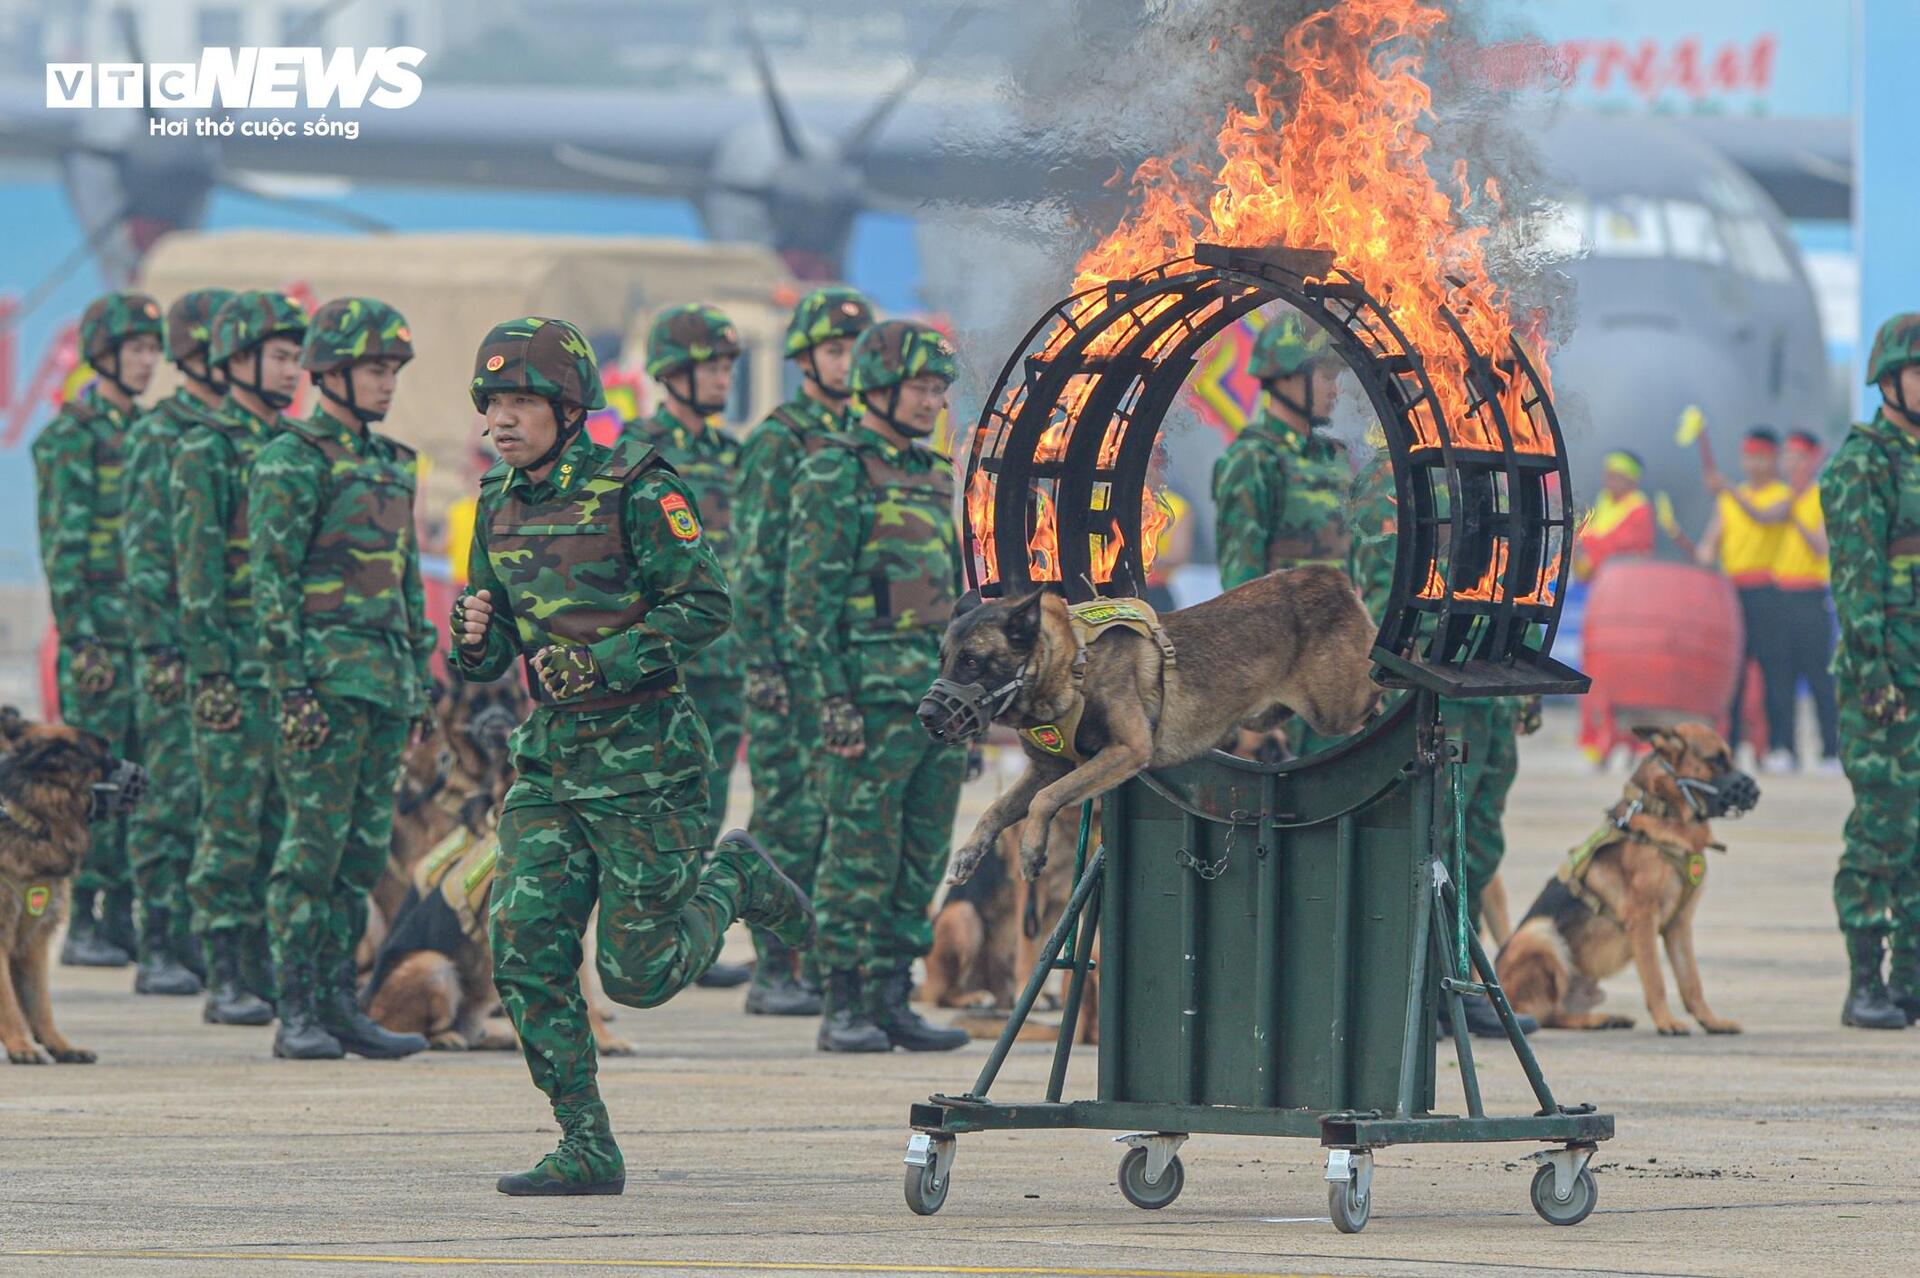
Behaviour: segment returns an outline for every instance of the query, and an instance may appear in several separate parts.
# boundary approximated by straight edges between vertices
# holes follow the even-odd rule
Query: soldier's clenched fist
[[[451,621],[456,643],[463,648],[474,649],[484,647],[492,616],[491,591],[483,589],[457,598],[452,608]]]

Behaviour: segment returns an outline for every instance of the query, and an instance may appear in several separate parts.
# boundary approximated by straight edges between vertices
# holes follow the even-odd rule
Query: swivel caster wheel
[[[1156,1179],[1149,1179],[1150,1151],[1142,1146],[1128,1150],[1121,1160],[1118,1176],[1120,1190],[1125,1198],[1136,1207],[1148,1210],[1158,1210],[1174,1202],[1184,1188],[1184,1166],[1178,1155],[1172,1155]]]
[[[1597,1184],[1592,1171],[1583,1165],[1565,1186],[1564,1197],[1556,1183],[1556,1167],[1550,1163],[1540,1167],[1533,1178],[1530,1189],[1531,1204],[1542,1219],[1553,1225],[1568,1226],[1580,1223],[1592,1212],[1597,1201]]]
[[[1370,1150],[1329,1149],[1325,1178],[1328,1183],[1330,1217],[1336,1229],[1343,1234],[1361,1233],[1370,1219],[1373,1160]]]
[[[955,1142],[950,1138],[937,1141],[922,1132],[912,1137],[905,1160],[904,1195],[910,1209],[915,1215],[930,1216],[938,1212],[945,1203],[951,1181],[951,1168],[955,1151]]]

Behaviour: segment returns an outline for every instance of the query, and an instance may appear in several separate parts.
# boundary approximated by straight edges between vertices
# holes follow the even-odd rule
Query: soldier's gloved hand
[[[583,645],[550,645],[537,652],[533,660],[534,669],[548,693],[556,700],[567,700],[579,697],[605,686],[605,680],[590,649]]]
[[[456,597],[450,612],[451,632],[457,647],[471,651],[476,651],[485,647],[492,616],[491,592],[486,589]]]
[[[864,752],[864,734],[863,719],[859,709],[849,696],[840,695],[826,698],[821,709],[821,746],[829,752],[840,757],[852,759],[859,758]]]
[[[980,744],[976,742],[969,745],[965,771],[965,780],[970,782],[979,779],[984,773],[986,765],[984,750]]]
[[[1888,681],[1868,685],[1863,694],[1863,709],[1869,720],[1879,726],[1888,727],[1904,722],[1907,717],[1907,708],[1904,696],[1896,685]]]
[[[241,710],[236,687],[231,678],[223,673],[201,678],[196,685],[192,703],[192,710],[197,724],[204,729],[220,732],[232,731],[239,726]]]
[[[788,686],[783,669],[778,666],[749,667],[745,678],[744,697],[748,704],[759,710],[776,715],[784,715],[790,712],[790,698]]]
[[[166,706],[178,703],[186,694],[187,675],[183,652],[178,647],[160,646],[146,649],[142,680],[143,689],[156,704]]]
[[[424,694],[426,698],[422,709],[415,717],[411,725],[409,743],[418,744],[432,738],[438,730],[438,721],[435,703],[435,688],[429,687]]]
[[[1518,709],[1515,726],[1519,735],[1529,736],[1538,732],[1543,725],[1543,701],[1539,694],[1523,699]]]
[[[93,696],[103,694],[113,687],[115,674],[110,653],[96,638],[82,638],[74,641],[68,666],[78,692]]]
[[[312,688],[303,686],[285,690],[281,695],[279,720],[283,743],[290,749],[305,752],[319,748],[327,738],[330,726],[329,719]]]

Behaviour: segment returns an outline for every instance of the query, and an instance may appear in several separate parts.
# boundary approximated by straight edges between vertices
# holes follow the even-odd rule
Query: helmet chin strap
[[[336,370],[341,374],[345,390],[344,396],[336,393],[328,386],[323,373],[312,380],[322,396],[346,408],[363,424],[368,425],[383,420],[386,414],[365,409],[357,404],[352,377],[352,365]]]
[[[241,379],[235,372],[230,358],[226,367],[228,389],[236,387],[247,391],[259,398],[264,404],[277,412],[291,406],[294,397],[287,393],[266,390],[261,384],[261,353],[265,342],[252,348],[255,368],[254,380],[250,382]]]
[[[226,381],[215,377],[203,354],[200,358],[200,367],[198,372],[184,360],[176,362],[176,366],[186,379],[204,388],[211,393],[220,394],[226,390]]]
[[[851,397],[850,389],[837,389],[827,384],[818,369],[815,357],[815,348],[809,347],[805,353],[804,373],[822,395],[838,404],[843,404]]]
[[[1916,422],[1915,410],[1909,406],[1905,394],[1902,370],[1897,369],[1883,380],[1882,392],[1884,398],[1910,423]],[[1883,383],[1891,381],[1890,392]]]
[[[1267,383],[1268,394],[1308,423],[1311,428],[1327,425],[1331,418],[1314,413],[1314,391],[1312,371],[1309,364],[1304,381],[1305,391],[1304,400],[1297,400],[1278,389],[1279,379]]]
[[[110,383],[123,395],[130,400],[136,399],[136,394],[121,377],[121,344],[116,343],[110,352],[113,363],[113,371],[109,372],[104,366],[104,360],[97,362],[90,362],[95,373],[104,380]]]
[[[701,402],[696,398],[694,373],[690,364],[683,370],[677,370],[661,378],[661,384],[671,398],[704,419],[725,410],[725,401],[713,404]],[[686,371],[689,393],[682,393],[675,384],[679,371]]]
[[[884,411],[875,405],[869,395],[863,393],[860,399],[863,409],[882,419],[902,435],[912,439],[924,438],[932,433],[933,427],[922,428],[904,421],[897,415],[902,383],[895,383],[889,390],[888,405]]]
[[[587,414],[583,409],[570,421],[560,400],[550,400],[556,422],[560,423],[553,444],[538,458],[522,468],[529,471],[538,470],[556,461],[565,448],[584,425]]]

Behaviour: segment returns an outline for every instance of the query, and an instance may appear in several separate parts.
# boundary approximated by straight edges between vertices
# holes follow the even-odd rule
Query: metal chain
[[[1224,872],[1233,854],[1235,839],[1240,825],[1250,814],[1235,807],[1229,808],[1227,830],[1222,856],[1216,861],[1210,863],[1198,861],[1185,847],[1176,850],[1176,865],[1195,871],[1203,881],[1214,881]],[[1229,791],[1229,804],[1237,802],[1237,791]]]

